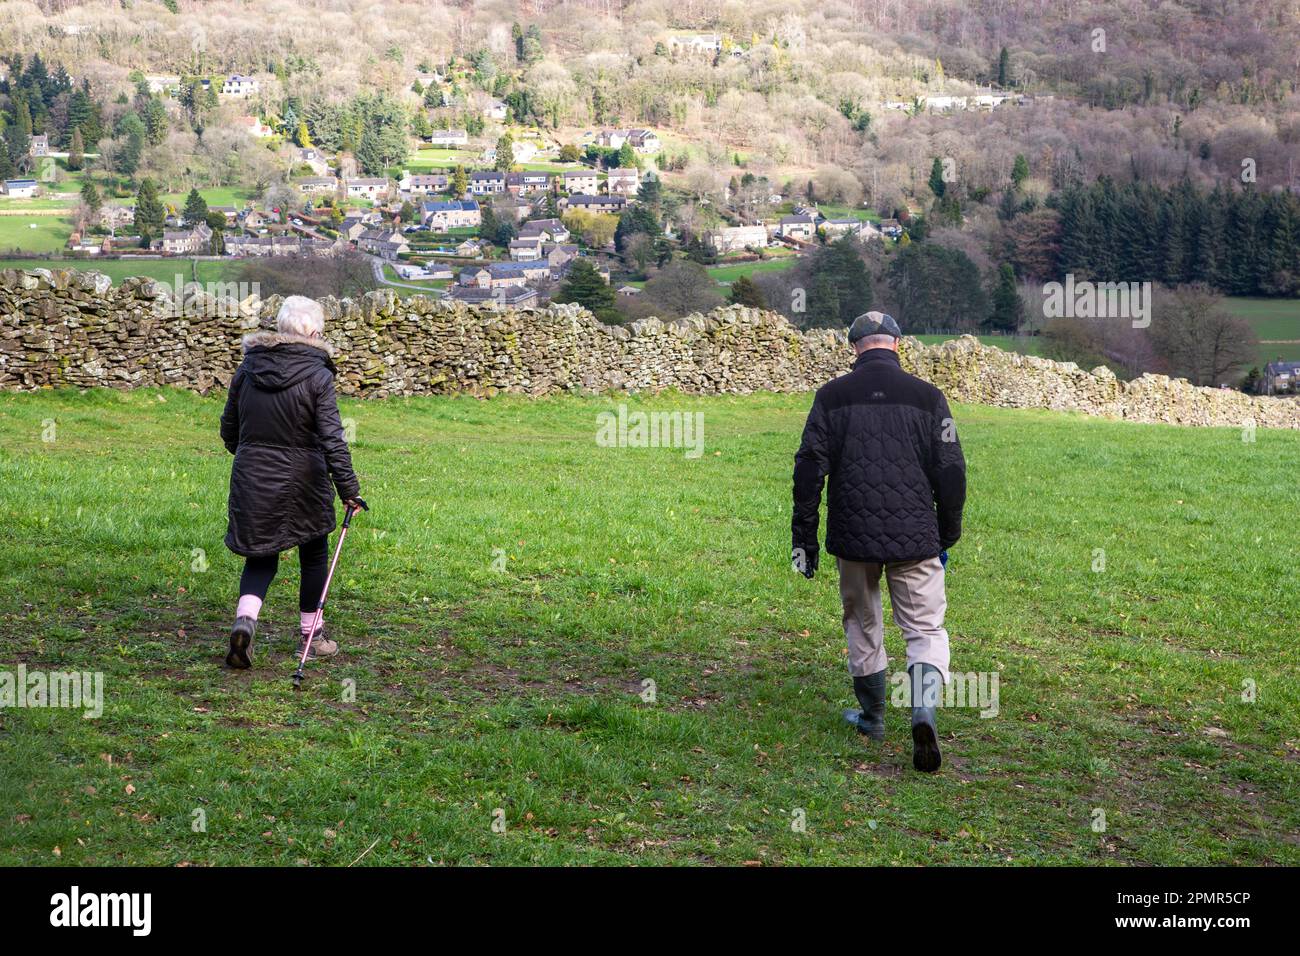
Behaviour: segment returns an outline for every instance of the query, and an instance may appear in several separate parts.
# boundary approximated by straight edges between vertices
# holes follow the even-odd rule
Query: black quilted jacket
[[[829,382],[817,392],[794,463],[793,546],[815,556],[823,481],[827,482],[828,515],[825,550],[847,560],[883,563],[929,559],[955,544],[960,537],[965,491],[965,462],[945,398],[938,388],[902,371],[896,351],[870,348],[857,359],[851,372]]]
[[[235,455],[230,482],[226,544],[234,553],[248,557],[276,554],[329,533],[335,528],[334,492],[344,499],[357,497],[359,491],[336,402],[333,365],[328,344],[319,339],[272,333],[258,333],[244,339],[245,357],[232,380],[219,432],[227,449]]]

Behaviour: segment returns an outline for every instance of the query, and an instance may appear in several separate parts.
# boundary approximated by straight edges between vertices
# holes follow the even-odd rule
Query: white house
[[[39,191],[39,185],[35,179],[16,179],[4,181],[4,194],[12,198],[35,198]]]
[[[456,148],[468,145],[468,135],[465,129],[452,129],[450,130],[435,130],[426,140],[430,146],[441,148]]]
[[[245,97],[256,95],[260,89],[258,81],[250,76],[236,74],[227,77],[222,86],[221,91],[222,95],[238,97]]]
[[[766,247],[768,239],[767,228],[762,225],[726,227],[714,231],[706,235],[707,243],[713,251],[720,254],[752,248],[756,249]]]

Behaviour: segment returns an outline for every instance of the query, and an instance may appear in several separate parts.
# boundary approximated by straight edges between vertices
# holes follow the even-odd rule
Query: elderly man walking
[[[882,570],[888,584],[894,619],[906,638],[912,709],[913,765],[922,772],[937,772],[941,763],[935,713],[949,669],[949,640],[944,625],[946,551],[959,540],[965,495],[965,462],[945,397],[937,388],[903,371],[898,358],[899,327],[893,318],[875,310],[856,317],[847,336],[857,356],[851,371],[818,390],[795,458],[792,531],[794,568],[811,579],[818,568],[818,525],[823,482],[828,486],[827,552],[837,558],[850,675],[861,710],[845,710],[845,719],[870,739],[883,740],[887,658],[884,646],[880,581]]]

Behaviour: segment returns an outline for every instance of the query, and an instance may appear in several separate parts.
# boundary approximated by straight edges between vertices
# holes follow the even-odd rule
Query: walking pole
[[[355,498],[356,506],[347,505],[336,548],[318,604],[311,628],[307,636],[297,670],[292,679],[295,690],[301,690],[305,663],[310,652],[312,642],[321,622],[328,592],[341,552],[343,544],[353,516],[358,510],[369,510],[363,498]]]

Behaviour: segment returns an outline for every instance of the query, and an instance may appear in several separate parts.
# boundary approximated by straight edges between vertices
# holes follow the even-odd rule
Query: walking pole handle
[[[357,497],[350,500],[356,504],[354,505],[349,503],[345,507],[345,516],[342,526],[345,530],[350,526],[350,522],[354,514],[359,510],[369,510],[367,503],[361,497]]]

